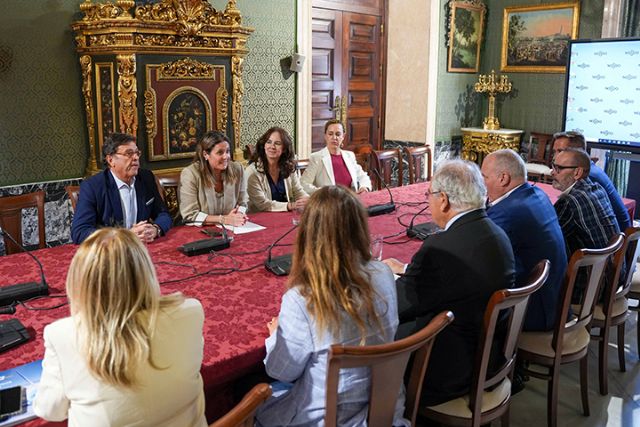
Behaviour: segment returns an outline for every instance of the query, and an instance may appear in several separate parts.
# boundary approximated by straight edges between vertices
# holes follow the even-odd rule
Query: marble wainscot
[[[24,194],[42,190],[45,192],[45,234],[47,246],[55,246],[70,242],[70,227],[73,214],[70,201],[65,190],[66,186],[80,184],[81,178],[12,186],[0,187],[0,197]],[[22,237],[23,245],[30,249],[38,247],[38,228],[37,213],[35,208],[23,209],[22,222]],[[0,238],[0,255],[5,255],[4,239]]]

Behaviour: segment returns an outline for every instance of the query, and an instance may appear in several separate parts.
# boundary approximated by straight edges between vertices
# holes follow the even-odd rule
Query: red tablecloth
[[[278,314],[281,296],[286,288],[286,277],[277,277],[266,271],[263,266],[268,246],[291,227],[291,215],[287,213],[261,213],[250,215],[251,221],[266,226],[265,230],[236,236],[229,249],[210,255],[188,257],[177,251],[178,245],[207,237],[196,227],[180,227],[170,230],[166,236],[148,245],[164,293],[180,291],[201,301],[205,311],[204,335],[205,343],[202,373],[207,401],[207,415],[210,420],[227,409],[230,402],[228,390],[223,387],[258,367],[265,355],[264,340],[267,336],[266,322]],[[394,198],[399,210],[393,213],[368,219],[371,233],[385,236],[383,258],[394,257],[408,263],[422,242],[408,239],[403,232],[414,214],[427,205],[425,194],[429,184],[422,183],[393,189]],[[48,311],[29,311],[19,306],[15,315],[27,327],[34,338],[18,347],[0,355],[0,371],[42,358],[44,353],[42,334],[44,326],[59,318],[69,315],[68,306]],[[68,267],[77,247],[71,244],[33,252],[42,263],[52,294],[63,294]],[[40,280],[38,268],[27,254],[18,254],[0,258],[0,285]],[[388,192],[382,191],[361,195],[365,205],[388,202]],[[560,193],[547,184],[537,184],[555,201]],[[272,252],[277,255],[291,252],[292,247],[277,247]],[[55,305],[62,299],[44,299],[37,306]],[[293,243],[296,230],[279,242],[285,244]],[[429,213],[416,217],[416,224],[429,221]],[[35,420],[24,425],[32,426],[49,425],[42,420]],[[635,201],[625,199],[625,204],[633,214]],[[231,269],[245,270],[254,266],[258,267],[247,271],[227,272]],[[343,230],[343,238],[349,238],[349,230]],[[193,277],[196,273],[203,273],[212,270],[210,274]],[[11,316],[0,315],[0,321]]]
[[[207,398],[207,412],[210,419],[219,412],[215,406],[228,406],[228,396],[220,396],[221,385],[227,384],[253,370],[261,364],[265,354],[264,340],[267,336],[266,322],[278,314],[281,296],[286,289],[286,277],[278,277],[266,271],[263,266],[268,246],[292,227],[290,213],[257,213],[249,216],[252,222],[265,226],[265,230],[235,236],[230,248],[211,255],[188,257],[177,251],[178,245],[207,237],[198,228],[185,226],[174,228],[164,237],[148,245],[164,294],[178,291],[200,300],[205,310],[204,336],[205,340],[202,374]],[[34,338],[18,347],[0,355],[0,371],[42,358],[44,353],[42,334],[44,326],[55,320],[69,315],[68,306],[47,311],[29,311],[18,305],[15,316],[27,327]],[[398,220],[407,225],[414,214],[425,206],[427,183],[393,189],[398,211],[369,219],[371,233],[389,236],[405,230]],[[33,252],[43,264],[46,278],[52,294],[64,294],[67,268],[78,246],[70,244]],[[18,254],[0,258],[0,285],[40,280],[38,268],[27,254]],[[420,245],[419,241],[409,239],[403,234],[385,239],[383,257],[395,257],[407,262]],[[365,205],[388,202],[388,192],[365,193],[361,197]],[[273,250],[274,256],[291,252],[292,246],[278,247]],[[37,303],[37,306],[55,305],[64,299],[46,299]],[[279,242],[288,245],[295,240],[296,230]],[[170,283],[165,282],[180,280],[213,269],[220,269],[198,277]],[[428,213],[416,218],[416,224],[429,220]],[[23,425],[45,425],[44,421],[36,420]],[[243,270],[258,266],[250,271],[227,272],[232,268]],[[343,237],[349,239],[349,230],[344,230]],[[11,317],[3,315],[0,320]]]

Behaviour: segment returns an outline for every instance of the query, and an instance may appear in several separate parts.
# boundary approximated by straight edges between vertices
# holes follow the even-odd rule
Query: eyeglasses
[[[283,144],[283,142],[281,141],[273,141],[269,140],[265,142],[265,145],[270,144],[274,145],[278,147],[282,146]]]
[[[435,191],[430,191],[430,190],[425,193],[426,196],[433,195],[440,193],[444,192],[441,190]]]
[[[128,158],[132,158],[135,154],[136,155],[139,157],[141,156],[141,151],[139,150],[127,150],[127,151],[119,153],[117,152],[113,154],[115,154],[124,156]]]
[[[559,165],[555,163],[552,163],[552,168],[555,172],[559,172],[566,169],[574,169],[579,167],[581,166],[574,165],[576,166],[570,165]]]

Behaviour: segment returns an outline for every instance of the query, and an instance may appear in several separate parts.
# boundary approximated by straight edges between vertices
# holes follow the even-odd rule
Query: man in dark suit
[[[135,137],[127,134],[115,133],[105,140],[103,147],[103,159],[106,167],[104,171],[82,182],[71,229],[71,235],[74,243],[78,244],[85,240],[93,231],[102,226],[121,226],[131,229],[143,242],[149,242],[167,232],[171,226],[172,220],[158,191],[153,172],[139,168],[140,152],[137,147]]]
[[[490,206],[487,211],[489,218],[502,228],[510,239],[515,258],[516,279],[515,283],[519,285],[524,284],[535,265],[542,259],[548,259],[551,263],[550,274],[544,286],[530,297],[523,330],[532,331],[547,331],[554,327],[557,303],[567,265],[567,258],[564,239],[555,210],[548,197],[542,190],[527,183],[526,168],[524,161],[514,150],[503,149],[492,153],[485,157],[482,166],[482,173],[487,189]]]
[[[424,326],[432,316],[444,310],[451,310],[455,316],[454,322],[439,334],[432,350],[423,388],[423,397],[428,405],[435,405],[468,393],[471,381],[479,335],[488,301],[494,291],[512,287],[514,279],[514,257],[509,240],[505,233],[488,218],[485,210],[486,190],[479,168],[474,163],[458,160],[450,160],[440,164],[434,177],[428,195],[433,221],[444,230],[427,238],[408,266],[394,259],[384,260],[394,272],[402,275],[397,281],[398,301],[401,326],[398,334],[404,336],[414,332]]]

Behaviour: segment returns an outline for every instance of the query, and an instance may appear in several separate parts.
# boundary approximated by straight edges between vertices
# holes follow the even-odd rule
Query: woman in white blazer
[[[199,225],[217,223],[235,226],[243,226],[247,219],[246,215],[238,210],[239,206],[247,207],[246,181],[243,176],[244,170],[241,164],[232,161],[231,156],[229,139],[224,133],[217,131],[211,131],[206,133],[198,143],[192,164],[181,171],[179,190],[180,212],[182,217],[185,221],[195,223]]]
[[[68,427],[149,426],[179,426],[206,427],[205,402],[200,371],[203,355],[203,308],[197,300],[184,298],[180,293],[162,296],[153,264],[143,243],[129,230],[121,228],[102,228],[95,232],[82,243],[73,259],[67,275],[66,289],[72,315],[46,326],[44,330],[45,352],[42,375],[34,405],[35,414],[49,421],[68,420]]]
[[[369,177],[357,162],[353,152],[342,149],[344,137],[344,129],[341,122],[337,120],[330,120],[325,123],[324,130],[324,138],[326,147],[310,156],[309,165],[303,174],[301,180],[303,188],[310,195],[320,187],[328,185],[343,185],[354,190],[359,193],[367,191],[371,191],[372,185]]]
[[[256,145],[256,151],[249,165],[245,171],[247,177],[247,190],[249,197],[249,212],[266,211],[290,211],[296,209],[302,211],[309,197],[301,186],[299,177],[296,171],[292,139],[285,129],[278,127],[272,127],[259,138]]]

